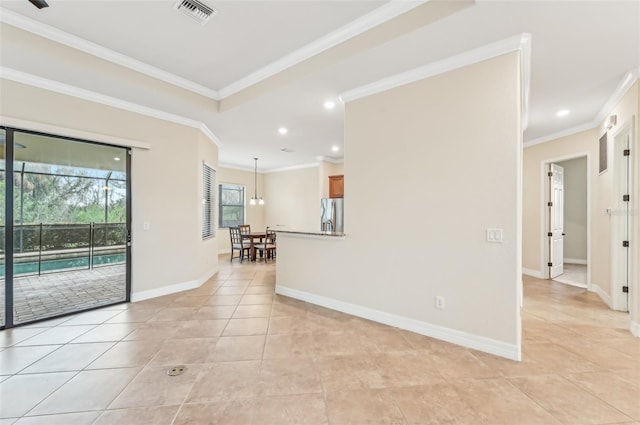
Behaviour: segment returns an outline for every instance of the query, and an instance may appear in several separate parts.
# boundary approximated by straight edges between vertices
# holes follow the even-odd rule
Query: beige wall
[[[287,229],[320,231],[320,201],[321,195],[320,166],[311,167],[264,174],[265,200],[268,204],[265,210],[265,224],[273,229]]]
[[[344,184],[350,201],[345,212],[348,229],[345,241],[283,237],[278,241],[277,286],[380,312],[380,317],[399,317],[435,336],[468,342],[478,348],[514,358],[519,357],[520,335],[519,307],[521,274],[520,200],[519,195],[522,133],[520,114],[520,79],[519,54],[513,53],[347,103],[345,127],[345,156],[348,160],[348,177]],[[503,228],[504,242],[500,244],[486,242],[486,228]],[[435,296],[445,296],[445,310],[437,310],[434,304]],[[384,174],[380,170],[380,163],[385,165]]]
[[[564,262],[576,262],[580,264],[586,264],[587,258],[587,161],[586,157],[583,157],[555,163],[564,168],[564,230],[565,234],[564,241]]]
[[[265,219],[265,210],[270,207],[271,203],[268,197],[265,197],[264,174],[258,173],[257,179],[258,189],[258,196],[262,196],[265,200],[265,205],[250,205],[249,202],[254,193],[254,172],[250,171],[220,167],[217,173],[217,181],[219,185],[223,183],[241,185],[245,187],[245,222],[251,225],[252,229],[263,230],[266,228]],[[218,245],[220,253],[229,253],[231,248],[228,228],[218,229],[219,235],[219,240]]]
[[[198,130],[68,96],[0,79],[2,96],[0,100],[0,114],[7,119],[20,119],[39,124],[48,124],[75,131],[79,130],[97,134],[95,141],[101,141],[100,135],[120,137],[147,143],[151,149],[134,149],[132,156],[132,298],[158,293],[175,284],[196,285],[217,271],[217,238],[201,241],[201,197],[202,161],[217,167],[217,148]],[[150,223],[149,231],[143,230],[142,222]]]

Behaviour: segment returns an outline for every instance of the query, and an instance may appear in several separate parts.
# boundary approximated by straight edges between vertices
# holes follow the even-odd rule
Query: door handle
[[[563,236],[567,235],[563,232],[562,235]]]

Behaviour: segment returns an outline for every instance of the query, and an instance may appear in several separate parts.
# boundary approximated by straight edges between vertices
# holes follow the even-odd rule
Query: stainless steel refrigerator
[[[326,232],[332,232],[343,233],[344,229],[343,227],[344,199],[342,198],[323,198],[321,201],[321,231]]]

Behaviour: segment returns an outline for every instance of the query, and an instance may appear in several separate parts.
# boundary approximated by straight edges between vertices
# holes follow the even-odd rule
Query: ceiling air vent
[[[207,23],[209,19],[217,13],[217,10],[204,4],[197,0],[180,0],[175,4],[175,9],[197,21],[203,25]]]

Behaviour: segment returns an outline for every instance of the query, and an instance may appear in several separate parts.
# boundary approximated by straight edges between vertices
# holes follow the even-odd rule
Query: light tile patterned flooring
[[[267,425],[340,424],[521,424],[640,424],[640,340],[629,335],[627,314],[609,311],[595,295],[578,288],[525,277],[523,362],[514,362],[274,295],[275,274],[273,264],[229,262],[223,257],[220,274],[196,290],[132,304],[115,306],[0,333],[0,424],[121,424],[125,425],[246,424]],[[186,364],[187,372],[174,378],[165,374],[169,366]]]
[[[563,283],[580,287],[587,288],[587,265],[564,263],[564,269],[563,274],[555,278],[554,280]]]

